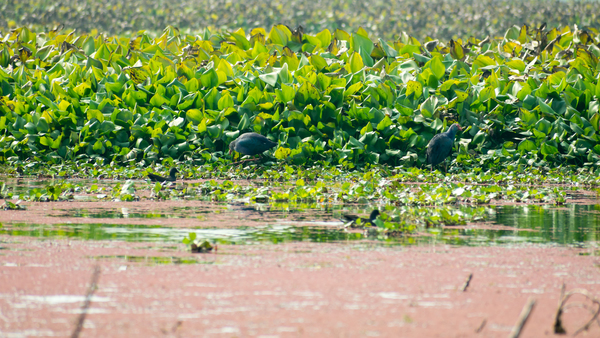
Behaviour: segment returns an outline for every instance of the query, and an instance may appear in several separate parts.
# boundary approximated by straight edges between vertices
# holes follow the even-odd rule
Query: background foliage
[[[34,160],[59,164],[66,160],[100,160],[118,163],[155,163],[170,158],[201,163],[219,161],[228,144],[242,132],[255,131],[280,142],[273,154],[277,159],[299,164],[310,162],[357,164],[372,163],[419,165],[425,162],[424,150],[431,137],[456,120],[466,129],[457,139],[458,163],[466,167],[493,167],[501,163],[520,165],[570,164],[596,167],[600,164],[598,58],[600,54],[597,29],[552,29],[523,26],[510,28],[501,38],[480,40],[420,41],[405,34],[393,42],[370,37],[364,29],[351,32],[325,30],[313,35],[278,24],[267,31],[261,28],[218,34],[187,35],[170,26],[156,39],[143,32],[131,38],[54,31],[36,34],[22,27],[2,37],[0,48],[0,161]]]
[[[346,0],[324,1],[300,0],[291,1],[223,0],[157,0],[104,1],[84,0],[44,1],[38,0],[21,0],[17,1],[4,1],[0,11],[0,27],[26,26],[35,31],[47,31],[59,25],[85,33],[96,31],[113,35],[129,35],[141,30],[159,32],[168,25],[193,32],[206,28],[234,30],[241,28],[247,31],[257,27],[270,27],[276,24],[285,24],[291,27],[302,25],[307,33],[315,33],[325,29],[355,31],[361,26],[371,35],[389,40],[398,38],[404,31],[420,40],[428,36],[445,40],[474,37],[482,39],[489,35],[493,37],[502,35],[509,27],[526,23],[537,26],[546,21],[549,28],[562,27],[569,25],[600,27],[600,1],[522,0],[444,0],[354,1]]]

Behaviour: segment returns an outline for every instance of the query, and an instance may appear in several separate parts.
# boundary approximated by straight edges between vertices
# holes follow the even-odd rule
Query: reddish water
[[[344,233],[331,210],[248,207],[241,203],[228,206],[197,201],[137,202],[79,202],[27,203],[27,211],[0,211],[0,331],[0,337],[68,337],[75,329],[95,265],[102,270],[80,337],[473,337],[507,337],[529,298],[537,301],[520,337],[544,337],[553,335],[552,327],[563,282],[568,289],[581,288],[600,298],[600,260],[597,245],[598,212],[595,208],[571,207],[520,210],[513,215],[498,206],[497,217],[509,220],[526,217],[536,223],[529,229],[487,221],[444,229],[458,238],[484,236],[497,232],[509,239],[502,246],[454,247],[444,244],[412,246],[392,245],[382,241],[344,239],[356,238]],[[315,225],[315,221],[335,236],[291,237],[314,241],[333,238],[335,243],[275,241],[278,237],[252,238],[249,244],[233,245],[219,244],[216,253],[193,254],[179,241],[190,231],[240,231],[241,225],[251,229],[282,223],[289,227]],[[565,328],[570,335],[589,318],[589,312],[580,308],[572,308],[562,317]],[[122,234],[133,229],[141,234],[165,230],[175,235],[154,238],[128,237]],[[600,326],[595,322],[581,337],[600,337]],[[111,230],[95,236],[92,232],[103,230],[102,225],[112,225]],[[77,232],[72,229],[97,223],[101,225]],[[461,291],[470,273],[472,278],[466,291]],[[544,244],[520,244],[523,239]],[[571,202],[584,204],[586,197]],[[490,240],[476,243],[496,244]],[[368,214],[366,206],[359,213]],[[436,238],[431,232],[422,235]]]
[[[569,288],[584,288],[596,295],[600,295],[600,259],[590,250],[525,245],[518,247],[388,247],[356,242],[331,244],[301,243],[246,245],[220,245],[216,254],[189,254],[182,245],[175,247],[155,244],[95,241],[43,240],[2,236],[0,255],[0,337],[69,336],[73,330],[95,265],[102,267],[100,277],[81,337],[213,337],[276,336],[280,337],[317,336],[354,337],[374,336],[391,337],[506,337],[529,297],[535,298],[537,303],[521,337],[538,337],[550,335],[562,283]],[[567,331],[571,333],[587,318],[583,310],[574,309],[563,318]],[[173,256],[195,261],[199,264],[156,264],[156,256],[168,257],[161,263],[177,261]],[[585,337],[600,337],[600,327],[595,323]],[[466,291],[461,291],[467,276],[472,273],[473,277]],[[127,260],[124,255],[136,256]]]

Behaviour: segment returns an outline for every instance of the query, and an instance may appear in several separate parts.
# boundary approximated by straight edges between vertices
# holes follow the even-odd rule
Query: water
[[[179,243],[193,231],[198,237],[215,243],[236,244],[302,242],[326,242],[369,241],[386,245],[421,244],[441,243],[470,246],[527,243],[570,245],[597,245],[600,238],[600,205],[568,204],[560,207],[548,205],[512,205],[477,207],[468,206],[416,207],[337,205],[324,207],[316,205],[267,205],[261,204],[239,205],[215,205],[209,203],[205,206],[192,208],[183,206],[155,212],[139,212],[124,208],[63,210],[59,215],[72,217],[72,223],[50,225],[26,223],[5,223],[0,228],[0,234],[44,238],[73,238],[89,240],[118,240],[136,242],[154,242]],[[215,217],[215,210],[224,225],[229,224],[228,220],[241,220],[249,226],[224,228],[206,227],[182,228],[159,225],[119,224],[110,224],[110,220],[93,224],[77,223],[77,218],[100,219],[122,218],[148,220],[167,218],[194,218],[201,224]],[[361,229],[342,228],[343,223],[335,219],[343,214],[354,213],[366,216],[375,206],[392,219],[391,225],[398,226],[402,221],[406,226],[402,232],[379,231],[375,228]]]
[[[199,214],[207,214],[213,211],[209,209],[203,210],[198,210],[197,208],[183,207],[181,208],[173,208],[167,212],[140,212],[132,211],[128,208],[108,209],[87,209],[65,210],[60,214],[54,215],[52,216],[59,217],[92,218],[108,218],[112,219],[127,218],[145,218],[149,219],[164,218],[199,218]]]
[[[0,234],[16,236],[25,236],[43,238],[75,238],[89,240],[119,240],[135,242],[180,242],[191,232],[196,233],[197,237],[223,244],[249,244],[255,242],[267,242],[278,243],[298,241],[329,242],[364,239],[362,233],[348,232],[336,228],[280,226],[244,227],[232,229],[204,229],[174,228],[158,226],[133,225],[89,224],[68,224],[50,225],[28,224],[21,223],[17,224],[5,225],[0,229]]]

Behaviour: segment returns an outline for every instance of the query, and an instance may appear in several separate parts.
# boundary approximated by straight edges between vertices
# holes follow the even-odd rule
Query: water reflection
[[[520,236],[542,237],[545,241],[556,242],[562,244],[582,242],[598,241],[600,233],[600,205],[585,205],[573,204],[560,207],[552,206],[529,206],[525,207],[513,206],[502,206],[496,207],[496,223],[516,227],[522,229],[534,229],[539,230],[539,234],[533,233],[525,233]]]
[[[512,205],[494,206],[487,208],[488,216],[484,224],[473,224],[463,227],[447,227],[428,230],[435,235],[433,240],[458,245],[479,245],[528,242],[533,243],[545,243],[568,244],[576,245],[586,243],[597,243],[600,236],[600,205],[585,205],[573,204],[559,207],[546,205],[542,206],[538,205],[516,206]]]
[[[363,239],[362,233],[348,232],[335,228],[282,226],[246,227],[231,229],[197,229],[175,228],[156,226],[132,225],[86,224],[37,225],[36,224],[16,224],[6,225],[0,229],[0,234],[17,236],[44,237],[60,237],[77,238],[89,240],[120,240],[138,242],[179,242],[191,232],[195,232],[198,237],[224,244],[248,244],[254,242],[266,242],[278,243],[298,241],[323,242],[330,242]]]
[[[522,243],[552,243],[566,245],[597,244],[600,237],[600,204],[589,205],[571,204],[558,207],[547,205],[508,205],[479,207],[475,206],[407,207],[364,205],[266,205],[262,204],[232,205],[208,205],[192,208],[184,206],[156,212],[139,212],[125,208],[71,211],[70,217],[91,218],[121,218],[138,219],[195,217],[200,224],[218,212],[220,218],[245,219],[249,226],[232,228],[176,228],[159,225],[71,224],[49,225],[25,223],[5,224],[0,227],[0,234],[19,236],[42,237],[65,237],[98,240],[119,240],[141,242],[179,242],[192,231],[199,237],[219,243],[244,244],[262,242],[278,243],[299,241],[322,242],[336,242],[370,240],[385,244],[429,244],[442,243],[471,246]],[[403,224],[405,231],[399,236],[387,236],[392,231],[347,231],[336,218],[345,213],[366,215],[374,208],[378,208],[387,215],[391,225]]]

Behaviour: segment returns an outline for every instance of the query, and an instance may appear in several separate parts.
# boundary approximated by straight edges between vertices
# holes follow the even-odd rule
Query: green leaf
[[[547,143],[543,143],[541,147],[541,152],[544,156],[558,154],[559,152],[557,148]]]
[[[350,143],[352,149],[365,149],[365,145],[364,144],[353,137],[350,137],[349,141],[349,145]]]
[[[506,63],[505,64],[512,69],[515,69],[519,71],[519,73],[523,73],[526,67],[526,64],[521,60],[516,58]]]
[[[410,96],[413,93],[416,99],[422,95],[423,87],[421,83],[416,81],[415,81],[410,80],[407,84],[406,91],[406,96]]]
[[[186,118],[192,122],[196,125],[201,122],[204,116],[203,115],[201,111],[197,109],[191,109],[186,112]]]
[[[287,46],[289,40],[291,36],[291,32],[289,35],[286,33],[290,31],[284,26],[282,25],[274,25],[268,35],[268,40],[274,44],[280,45],[283,46]]]
[[[213,69],[211,68],[202,75],[200,77],[200,82],[204,88],[212,88],[218,86],[219,82],[219,78],[217,72]]]
[[[315,35],[321,42],[321,46],[324,48],[326,48],[330,45],[331,41],[332,34],[331,33],[328,29],[326,29],[320,32]]]
[[[429,96],[421,105],[420,110],[423,115],[424,116],[428,118],[432,118],[438,104],[438,98],[435,96]]]
[[[235,106],[234,105],[233,99],[229,93],[226,93],[219,99],[218,104],[218,109],[221,110],[228,108]]]
[[[449,45],[450,53],[453,58],[456,59],[460,60],[464,58],[465,54],[464,55],[464,50],[461,44],[458,42],[451,39]]]
[[[259,78],[266,83],[272,86],[273,87],[275,87],[277,83],[279,72],[271,72],[273,73],[263,74],[259,75]]]
[[[362,88],[363,84],[362,82],[358,82],[348,87],[344,92],[344,97],[348,96],[353,95],[357,92]]]
[[[363,60],[360,54],[356,52],[354,52],[350,58],[349,62],[350,70],[351,73],[356,73],[363,69],[364,65]]]
[[[243,130],[247,129],[250,125],[250,120],[247,115],[248,114],[244,114],[240,120],[239,124],[238,125],[238,130]]]
[[[311,65],[312,65],[318,70],[320,70],[328,66],[328,64],[326,60],[322,57],[319,55],[313,55],[309,58]]]
[[[495,88],[491,86],[488,86],[484,88],[484,89],[480,91],[479,96],[478,98],[480,102],[486,102],[491,99],[496,97]]]
[[[104,147],[101,141],[99,140],[98,140],[94,143],[93,148],[93,150],[96,151],[100,151],[104,149]]]
[[[439,81],[441,81],[445,74],[446,68],[444,65],[440,56],[436,56],[429,61],[430,63],[430,67],[433,73]]]
[[[377,126],[377,130],[383,130],[388,127],[392,126],[393,124],[392,120],[386,115],[383,120],[380,121]]]
[[[519,143],[518,148],[519,151],[532,152],[539,150],[534,141],[529,140],[524,140]]]
[[[548,135],[552,127],[552,124],[547,120],[543,118],[536,123],[535,127],[538,131],[542,132],[547,135]]]
[[[557,115],[555,111],[547,104],[540,98],[538,98],[538,102],[540,107],[540,110],[545,113],[553,115]]]
[[[161,107],[161,106],[169,103],[169,100],[168,100],[164,97],[161,95],[157,93],[151,98],[149,103],[153,106],[156,107]]]

